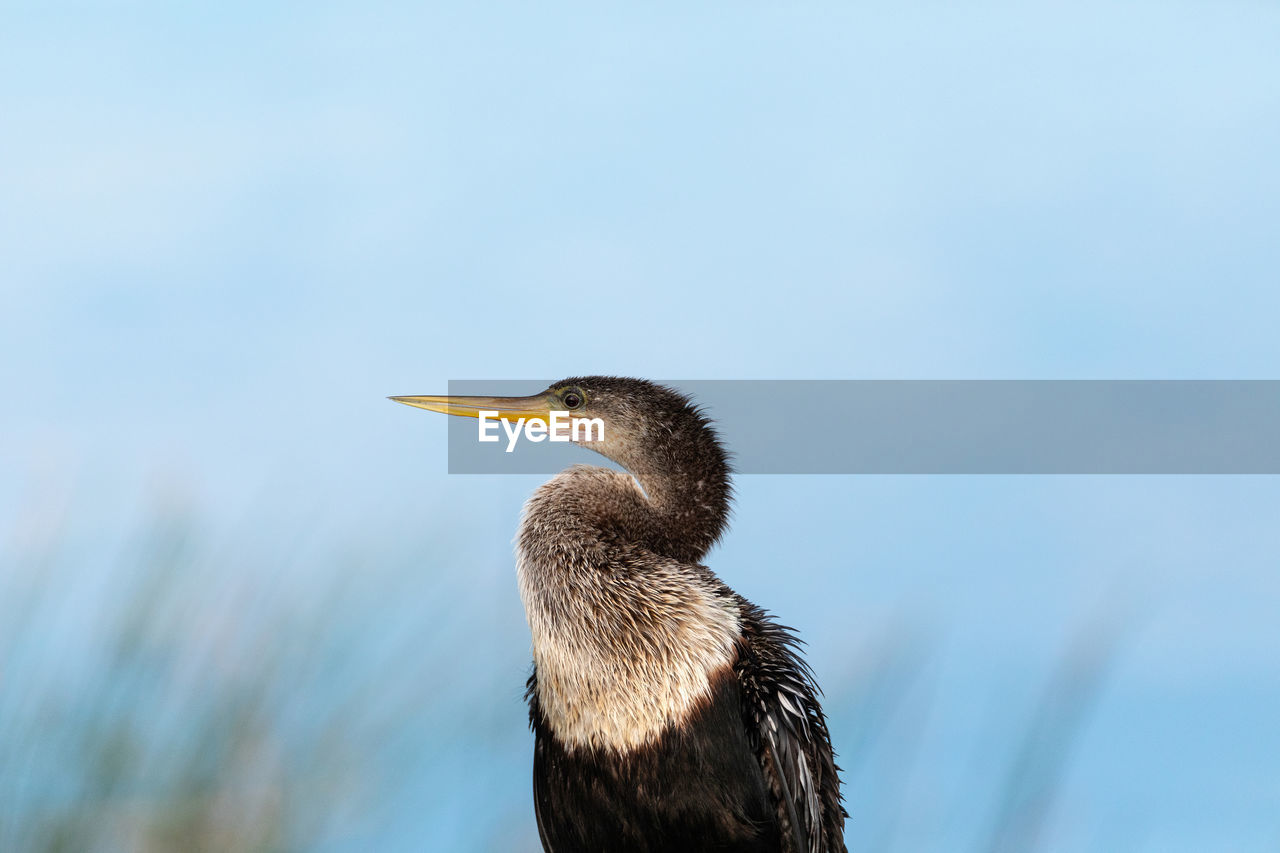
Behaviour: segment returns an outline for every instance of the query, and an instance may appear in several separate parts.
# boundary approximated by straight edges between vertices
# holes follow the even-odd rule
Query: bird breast
[[[521,594],[531,632],[539,704],[550,730],[567,747],[603,748],[625,753],[654,742],[659,735],[684,721],[710,701],[712,685],[732,667],[741,635],[741,616],[737,603],[722,594],[706,570],[604,537],[596,524],[573,513],[573,504],[581,504],[581,485],[569,471],[540,488],[527,503],[517,542],[517,569]],[[616,486],[640,493],[628,476]],[[626,477],[606,469],[591,469],[612,479]],[[565,486],[571,486],[572,500],[566,501]]]

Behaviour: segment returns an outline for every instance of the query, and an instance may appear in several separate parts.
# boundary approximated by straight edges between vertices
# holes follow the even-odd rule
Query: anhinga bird
[[[586,465],[570,467],[539,488],[526,505],[516,542],[518,582],[532,636],[534,670],[527,687],[531,725],[535,733],[534,796],[541,843],[548,853],[670,853],[674,851],[758,851],[762,853],[843,853],[843,810],[830,739],[811,671],[797,653],[795,636],[730,588],[700,562],[725,529],[731,497],[730,466],[712,425],[683,394],[648,381],[608,377],[569,378],[532,397],[393,397],[396,401],[438,412],[475,417],[486,410],[505,420],[549,419],[552,411],[603,421],[603,437],[582,444],[615,461],[630,473]]]

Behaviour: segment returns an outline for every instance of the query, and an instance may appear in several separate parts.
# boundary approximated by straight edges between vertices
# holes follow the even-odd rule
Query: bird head
[[[601,454],[622,466],[633,476],[647,498],[645,511],[622,521],[654,551],[688,561],[698,561],[719,537],[726,525],[732,493],[728,458],[711,424],[686,396],[668,387],[640,379],[594,376],[569,378],[549,385],[544,391],[525,397],[441,396],[391,397],[399,403],[451,415],[476,418],[483,416],[509,422],[538,418],[549,425],[554,415],[571,420],[570,440]],[[625,505],[597,496],[597,506]],[[589,425],[573,437],[572,422]]]
[[[620,377],[594,376],[568,378],[554,383],[540,393],[523,397],[451,396],[412,396],[390,397],[396,402],[450,415],[477,418],[483,416],[509,422],[538,419],[550,426],[555,415],[573,442],[602,454],[636,474],[671,463],[677,455],[711,453],[722,465],[725,457],[707,420],[687,397],[672,389],[646,380]]]

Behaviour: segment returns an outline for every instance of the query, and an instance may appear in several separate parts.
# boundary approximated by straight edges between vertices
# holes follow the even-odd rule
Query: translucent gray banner
[[[656,380],[690,395],[714,421],[741,474],[1280,474],[1280,381],[1274,380],[1028,380]],[[447,456],[450,473],[551,474],[575,463],[608,464],[601,456],[574,444],[520,441],[507,453],[508,440],[480,443],[476,419],[451,417]],[[528,396],[549,387],[550,380],[462,380],[449,382],[449,395]]]

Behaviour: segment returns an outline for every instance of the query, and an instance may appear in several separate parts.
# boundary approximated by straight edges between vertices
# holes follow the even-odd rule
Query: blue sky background
[[[445,476],[445,422],[386,402],[385,395],[442,392],[448,380],[604,373],[711,378],[1276,378],[1280,355],[1280,8],[1268,3],[646,4],[642,7],[545,4],[139,4],[11,5],[0,30],[0,519],[10,555],[39,549],[50,529],[72,529],[68,575],[109,591],[120,563],[100,558],[161,507],[182,506],[237,558],[191,576],[196,610],[228,579],[349,628],[350,647],[377,656],[390,629],[437,625],[419,652],[443,670],[391,656],[394,680],[438,679],[367,763],[380,803],[325,838],[326,849],[530,849],[529,748],[519,697],[528,651],[508,550],[520,505],[538,478]],[[845,757],[857,849],[981,850],[1020,729],[1065,651],[1100,624],[1119,625],[1115,658],[1069,754],[1042,840],[1046,850],[1274,850],[1280,842],[1280,483],[1273,478],[745,477],[731,534],[709,562],[728,582],[802,630],[828,693],[836,747]],[[94,640],[70,627],[103,600],[70,595],[65,625],[34,623],[23,636],[71,673]],[[7,608],[22,591],[62,600],[58,579],[14,557]],[[902,659],[899,699],[877,705],[874,674]],[[318,594],[342,575],[361,592],[329,615]],[[28,687],[11,665],[5,690]]]

